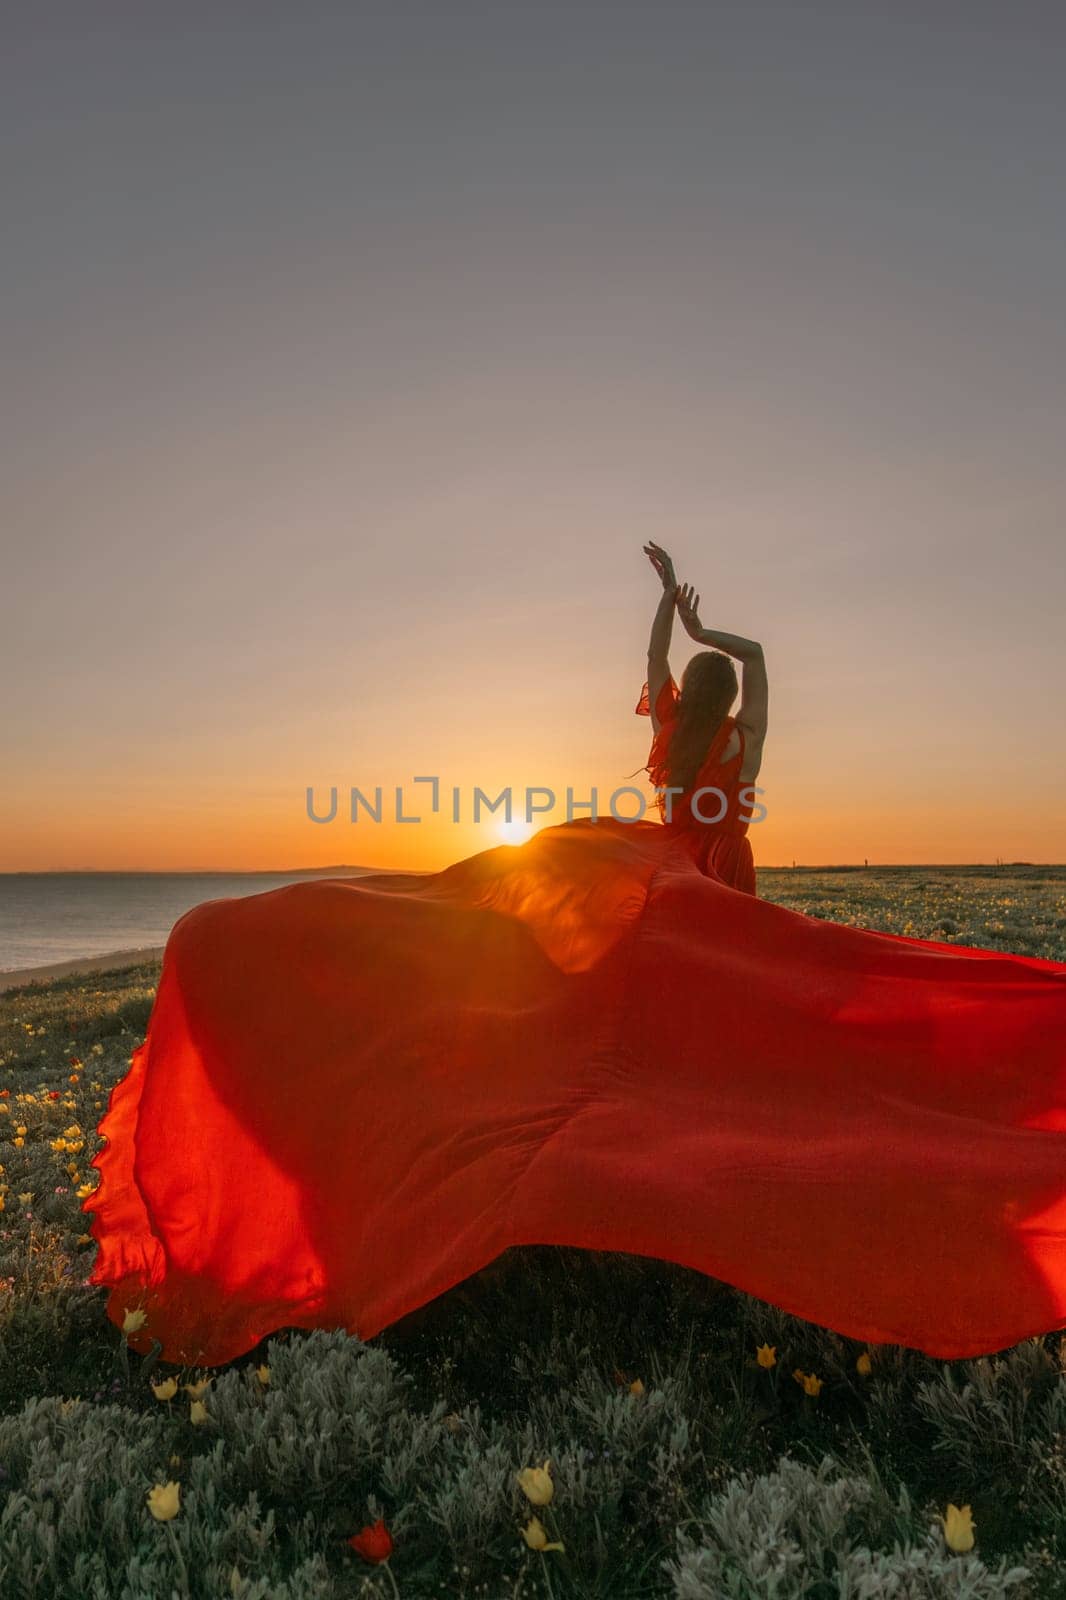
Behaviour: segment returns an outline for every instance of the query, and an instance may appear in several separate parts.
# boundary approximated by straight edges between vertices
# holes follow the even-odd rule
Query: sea
[[[310,878],[353,877],[375,870],[367,867],[338,866],[285,872],[213,873],[62,872],[0,874],[0,973],[165,943],[173,923],[190,908],[207,900],[254,894]]]

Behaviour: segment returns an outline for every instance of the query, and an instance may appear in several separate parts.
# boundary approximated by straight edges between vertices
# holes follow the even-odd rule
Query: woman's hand
[[[677,591],[677,582],[672,559],[664,549],[653,542],[649,541],[643,548],[661,580],[664,590],[673,592]]]
[[[677,609],[687,633],[701,643],[703,630],[698,615],[700,597],[689,584],[683,584],[679,590],[677,600]]]

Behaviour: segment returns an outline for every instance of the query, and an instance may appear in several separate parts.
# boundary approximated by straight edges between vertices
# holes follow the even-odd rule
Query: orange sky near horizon
[[[688,6],[594,8],[409,4],[392,8],[187,8],[150,18],[71,9],[60,27],[30,11],[12,22],[0,74],[0,132],[12,152],[4,314],[9,420],[3,437],[0,871],[274,869],[335,864],[431,869],[501,841],[495,822],[310,823],[305,789],[391,788],[428,772],[464,792],[542,785],[605,797],[646,759],[651,727],[634,713],[658,589],[641,544],[654,537],[702,592],[704,623],[763,641],[771,685],[757,864],[1066,862],[1065,560],[1066,122],[1051,21],[1022,27],[1006,9],[966,33],[926,7]],[[678,675],[692,648],[678,627],[671,662]]]
[[[646,757],[651,724],[632,713],[643,675],[646,626],[659,591],[631,547],[627,554],[631,624],[605,644],[603,659],[580,670],[564,645],[568,623],[559,620],[554,660],[537,686],[516,651],[496,674],[457,670],[461,646],[439,645],[439,673],[411,700],[402,676],[311,714],[278,665],[278,703],[235,731],[217,706],[209,729],[197,723],[195,702],[185,707],[181,727],[142,728],[143,743],[131,751],[115,729],[90,772],[77,743],[48,755],[29,781],[9,780],[0,808],[1,870],[266,870],[343,864],[430,871],[477,850],[520,840],[526,786],[552,789],[556,803],[533,827],[565,821],[568,785],[583,817],[594,785],[600,815],[608,815],[611,791],[640,788],[654,820],[653,794],[635,769]],[[787,648],[770,643],[771,728],[759,781],[768,816],[750,830],[758,865],[943,863],[1066,860],[1062,809],[1037,802],[1062,784],[1061,754],[1051,746],[1043,760],[1011,743],[1009,719],[992,707],[990,727],[1000,726],[1005,769],[1019,778],[998,783],[968,695],[977,693],[972,680],[939,676],[928,692],[944,720],[914,714],[922,699],[922,672],[899,667],[899,693],[874,706],[862,676],[850,678],[828,659],[812,692],[802,669],[789,673]],[[505,831],[502,810],[472,821],[475,786],[494,799],[509,784],[516,827]],[[347,810],[352,786],[370,798],[382,788],[381,824],[360,808],[354,825]],[[329,823],[312,823],[305,808],[308,785],[321,816],[338,788],[337,817]],[[679,674],[692,648],[678,627],[671,662]],[[413,782],[418,774],[440,779],[440,813],[432,815],[429,785]],[[396,822],[395,787],[402,787],[404,815],[419,815],[418,824]],[[492,660],[503,646],[486,622],[482,643]],[[638,808],[628,791],[616,803],[628,816]],[[452,821],[453,788],[459,790],[460,822]],[[460,607],[448,631],[463,631]]]

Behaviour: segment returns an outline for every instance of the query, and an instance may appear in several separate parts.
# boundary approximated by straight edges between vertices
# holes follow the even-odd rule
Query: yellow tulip
[[[546,1533],[538,1518],[533,1517],[522,1530],[522,1534],[527,1546],[531,1549],[543,1552],[553,1550],[564,1551],[564,1545],[560,1542],[548,1542]]]
[[[196,1425],[201,1425],[208,1421],[208,1413],[202,1401],[198,1400],[193,1400],[190,1405],[190,1414],[189,1419],[191,1424]]]
[[[176,1393],[178,1388],[177,1380],[173,1377],[169,1377],[158,1384],[151,1384],[152,1392],[158,1401],[170,1401]]]
[[[95,1186],[90,1183],[84,1183],[78,1187],[76,1191],[77,1197],[84,1200],[95,1192]]]
[[[969,1504],[960,1507],[948,1502],[946,1514],[940,1518],[943,1524],[945,1541],[951,1550],[958,1553],[965,1553],[974,1547],[974,1524]]]
[[[21,1135],[13,1138],[11,1142],[17,1148],[22,1148],[24,1145],[24,1139]]]
[[[861,1376],[869,1376],[872,1370],[872,1363],[868,1352],[863,1351],[858,1357],[856,1361],[856,1369]]]
[[[260,1384],[265,1387],[269,1385],[271,1378],[270,1367],[266,1364],[262,1364],[255,1369],[256,1376]]]
[[[756,1359],[760,1367],[768,1369],[773,1367],[776,1363],[776,1347],[765,1343],[757,1348]]]
[[[206,1391],[211,1381],[209,1377],[190,1383],[184,1383],[183,1388],[192,1400],[199,1400]]]
[[[126,1335],[139,1331],[147,1321],[147,1316],[144,1310],[139,1308],[132,1310],[127,1307],[122,1326],[122,1332]]]
[[[34,1199],[33,1192],[27,1192],[19,1195],[19,1202],[24,1205],[30,1205]]]
[[[637,1396],[642,1395],[645,1391],[645,1387],[640,1379],[636,1378],[629,1386],[629,1392]]]
[[[172,1480],[162,1485],[157,1484],[147,1492],[148,1509],[157,1521],[169,1521],[177,1515],[180,1508],[180,1485]]]
[[[554,1485],[549,1472],[550,1458],[545,1460],[543,1468],[526,1468],[516,1474],[520,1488],[532,1504],[542,1506],[550,1503],[554,1494]]]
[[[822,1387],[823,1381],[812,1374],[808,1374],[801,1369],[795,1368],[793,1374],[794,1379],[801,1384],[806,1394],[816,1396]]]

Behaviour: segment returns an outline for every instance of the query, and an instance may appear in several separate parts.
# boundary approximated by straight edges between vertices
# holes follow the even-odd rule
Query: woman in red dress
[[[662,820],[683,831],[695,847],[700,868],[747,892],[756,893],[755,869],[747,832],[767,727],[768,685],[762,646],[754,641],[701,626],[698,615],[699,597],[688,584],[678,586],[670,556],[658,545],[650,542],[644,547],[664,586],[652,627],[648,653],[648,675],[636,711],[651,716],[654,736],[646,770],[657,789]],[[695,655],[685,669],[680,690],[671,675],[668,658],[675,605],[690,636],[700,644],[718,648]],[[728,714],[739,689],[730,655],[742,662],[743,688],[738,716]]]
[[[1066,964],[867,931],[806,917],[756,896],[747,826],[766,725],[766,675],[757,644],[700,627],[692,590],[677,587],[666,552],[647,547],[663,583],[640,710],[652,716],[651,778],[663,788],[663,821],[590,818],[544,829],[523,845],[484,850],[439,872],[309,882],[194,907],[173,926],[146,1038],[100,1120],[99,1187],[84,1203],[98,1250],[91,1281],[109,1287],[108,1315],[145,1314],[130,1343],[177,1363],[221,1365],[280,1327],[343,1327],[367,1339],[517,1245],[545,1243],[642,1254],[682,1263],[855,1339],[903,1344],[940,1357],[977,1356],[1066,1325]],[[665,655],[675,607],[703,652],[674,687]],[[740,709],[729,714],[737,688],[729,655],[743,663]]]

